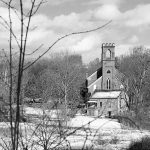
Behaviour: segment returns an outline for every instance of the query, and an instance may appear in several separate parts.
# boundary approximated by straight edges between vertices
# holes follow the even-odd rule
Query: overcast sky
[[[32,19],[28,43],[27,51],[31,52],[37,48],[41,44],[45,45],[33,56],[36,57],[41,53],[53,42],[62,35],[77,31],[82,31],[95,28],[104,24],[110,20],[112,20],[111,24],[101,30],[86,34],[70,36],[54,46],[51,52],[57,52],[65,50],[75,53],[81,54],[83,57],[83,61],[86,63],[96,58],[100,58],[101,50],[101,44],[106,42],[111,43],[115,43],[116,47],[116,52],[115,50],[117,56],[128,52],[130,47],[137,45],[143,45],[150,48],[150,0],[47,0],[47,3],[43,4],[36,15]],[[8,34],[2,25],[0,25],[0,44],[1,49],[4,48],[7,50],[8,40]],[[15,33],[19,35],[19,29],[20,24],[16,15],[12,10],[13,29]],[[7,20],[8,12],[7,8],[0,2],[0,15]],[[26,10],[30,7],[29,0],[24,0],[24,6]],[[16,44],[14,40],[13,46],[15,50]],[[50,53],[45,56],[49,57]],[[1,24],[2,22],[1,18],[0,20]]]

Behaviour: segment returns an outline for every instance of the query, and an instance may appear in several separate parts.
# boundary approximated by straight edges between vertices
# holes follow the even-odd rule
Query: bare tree
[[[123,72],[126,76],[128,79],[128,93],[129,97],[131,95],[132,100],[134,104],[136,104],[137,107],[140,102],[141,105],[144,101],[144,95],[146,91],[145,88],[146,84],[147,84],[145,79],[148,74],[147,75],[149,68],[149,60],[150,56],[149,54],[149,50],[147,50],[142,47],[135,47],[132,52],[131,55],[123,57],[121,61],[120,68],[121,72]],[[125,68],[128,66],[128,69]]]
[[[138,47],[134,47],[130,55],[124,56],[120,59],[120,64],[119,69],[126,77],[128,82],[126,82],[124,83],[125,87],[125,91],[126,91],[129,97],[129,101],[128,101],[127,105],[129,109],[132,113],[133,114],[127,117],[131,118],[137,123],[141,126],[144,126],[149,123],[148,122],[149,120],[147,115],[149,103],[149,92],[150,84],[149,86],[150,69],[149,65],[150,55],[149,49],[147,49],[142,46]]]
[[[31,1],[31,6],[28,12],[24,9],[24,1],[22,0],[17,1],[18,5],[15,9],[14,0],[4,1],[6,0],[1,0],[1,1],[8,9],[9,18],[6,21],[1,15],[0,18],[2,21],[1,25],[8,31],[9,31],[9,74],[8,72],[9,80],[9,100],[10,122],[11,140],[10,149],[17,150],[18,150],[19,142],[19,138],[21,133],[20,129],[21,113],[20,115],[21,105],[21,97],[22,83],[24,74],[24,70],[25,70],[31,66],[47,53],[55,44],[66,37],[77,34],[89,33],[90,32],[98,30],[104,27],[108,24],[110,23],[110,21],[104,25],[94,29],[86,31],[77,32],[65,35],[59,38],[47,49],[36,59],[31,63],[29,65],[25,65],[26,50],[29,31],[30,29],[30,25],[32,18],[36,13],[40,7],[44,2],[43,0],[37,1],[35,0]],[[12,42],[15,41],[18,47],[18,63],[17,70],[15,74],[13,72],[13,66],[12,62],[13,50],[13,46]],[[14,23],[12,20],[12,12],[13,12],[18,16],[20,27],[20,29],[19,36],[17,36],[13,27],[14,27]],[[16,106],[15,111],[15,115],[13,115],[13,103],[15,100]],[[13,86],[14,88],[14,84],[13,82],[15,76],[15,78],[16,83],[15,88],[15,93],[14,91]],[[66,98],[67,96],[67,86],[65,84]],[[36,49],[32,52],[32,53],[36,52],[40,47]],[[14,92],[15,94],[13,97]],[[66,102],[67,104],[67,99]]]
[[[83,80],[83,74],[82,67],[83,69],[82,60],[77,59],[78,57],[77,55],[70,55],[67,53],[62,53],[54,56],[51,60],[51,66],[42,72],[41,76],[39,79],[39,80],[42,85],[43,93],[42,97],[49,96],[50,99],[55,99],[59,105],[65,105],[66,116],[67,116],[68,110],[71,109],[76,108],[80,101],[80,87]],[[71,58],[74,57],[74,59]]]

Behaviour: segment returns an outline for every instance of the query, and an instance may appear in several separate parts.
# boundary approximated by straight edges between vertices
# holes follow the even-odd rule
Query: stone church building
[[[124,88],[122,80],[124,77],[124,75],[118,71],[115,67],[115,45],[110,43],[105,43],[107,44],[102,44],[101,64],[102,64],[100,68],[90,76],[87,78],[86,83],[88,91],[91,95],[88,102],[87,103],[87,115],[96,116],[106,116],[110,117],[119,113],[127,110],[126,103],[128,101],[128,97],[126,93],[124,92]]]

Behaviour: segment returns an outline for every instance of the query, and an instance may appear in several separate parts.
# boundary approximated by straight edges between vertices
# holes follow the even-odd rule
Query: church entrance
[[[108,117],[111,118],[111,111],[108,111]]]

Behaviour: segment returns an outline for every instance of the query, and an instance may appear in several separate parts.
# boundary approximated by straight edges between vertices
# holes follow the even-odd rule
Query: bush
[[[140,141],[136,141],[132,142],[127,150],[150,150],[150,137],[143,137]]]

